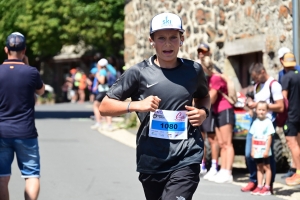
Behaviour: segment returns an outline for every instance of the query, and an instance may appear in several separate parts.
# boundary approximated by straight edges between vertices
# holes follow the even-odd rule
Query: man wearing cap
[[[290,53],[291,52],[289,48],[285,47],[281,47],[278,51],[278,57],[280,62],[283,67],[284,67],[283,62],[282,64],[283,58],[283,57],[286,53]],[[286,174],[285,174],[280,178],[285,178],[293,176],[295,174],[296,170],[293,159],[291,159],[291,163],[290,168]],[[283,69],[279,72],[278,81],[281,84],[282,77],[286,74],[286,70],[284,69]],[[300,66],[296,65],[295,68],[298,71],[300,71]]]
[[[291,186],[292,185],[299,185],[300,183],[300,124],[300,109],[299,105],[300,93],[300,71],[295,69],[296,63],[294,54],[290,53],[285,53],[282,59],[282,63],[286,72],[282,79],[282,93],[285,98],[289,101],[288,113],[288,117],[286,122],[283,128],[286,138],[287,144],[291,152],[294,164],[296,168],[296,172],[293,176],[286,178],[286,184]]]
[[[111,116],[117,116],[129,112],[136,112],[141,122],[137,135],[137,171],[140,173],[139,178],[143,186],[146,199],[155,200],[183,199],[187,200],[191,200],[199,182],[200,165],[203,155],[203,140],[200,132],[199,127],[209,114],[210,104],[210,98],[208,94],[207,82],[202,68],[200,64],[190,60],[179,58],[177,56],[179,49],[183,44],[184,38],[183,34],[182,21],[180,17],[171,13],[162,13],[153,17],[150,23],[150,35],[149,40],[150,44],[155,50],[156,54],[126,70],[107,93],[99,108],[102,115]],[[128,98],[132,98],[130,102],[123,102]]]
[[[285,47],[281,47],[278,51],[278,58],[283,67],[284,67],[282,61],[284,54],[289,53],[291,52],[289,48]],[[278,81],[280,84],[281,82],[281,80],[284,75],[285,75],[286,71],[287,70],[283,69],[279,72]],[[296,65],[295,68],[296,70],[300,71],[300,66]]]
[[[34,112],[35,98],[35,94],[41,95],[45,92],[45,87],[42,81],[39,73],[36,68],[29,66],[22,62],[25,55],[26,47],[26,39],[21,33],[15,32],[8,36],[4,50],[8,58],[0,67],[0,80],[1,84],[0,91],[0,114],[1,118],[0,123],[0,200],[9,200],[8,184],[11,174],[11,165],[16,154],[18,165],[22,175],[21,177],[25,179],[25,200],[34,200],[38,198],[40,183],[39,179],[40,175],[40,161],[38,139],[37,141],[38,134],[35,125]]]

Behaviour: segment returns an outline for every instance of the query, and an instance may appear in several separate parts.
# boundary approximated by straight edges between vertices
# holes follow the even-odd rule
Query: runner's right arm
[[[154,112],[157,108],[158,110],[159,102],[162,100],[157,97],[158,96],[152,96],[152,95],[141,101],[134,101],[130,102],[122,101],[111,98],[107,96],[103,99],[100,105],[99,110],[102,116],[117,116],[130,112],[135,112],[133,111],[140,112],[147,112],[151,111]]]

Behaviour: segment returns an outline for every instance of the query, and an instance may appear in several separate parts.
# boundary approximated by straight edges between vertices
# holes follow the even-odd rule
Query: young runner
[[[200,165],[203,155],[203,141],[199,127],[209,114],[210,102],[210,98],[208,94],[207,82],[202,68],[199,63],[189,60],[176,57],[184,39],[181,17],[171,13],[162,13],[153,17],[150,23],[150,34],[149,41],[151,45],[156,51],[156,55],[133,66],[126,70],[107,93],[100,106],[101,115],[106,116],[117,116],[129,112],[136,112],[141,122],[137,135],[137,171],[140,173],[139,178],[143,186],[146,199],[151,200],[183,199],[187,200],[191,200],[199,182]],[[123,102],[128,98],[132,98],[130,102]]]

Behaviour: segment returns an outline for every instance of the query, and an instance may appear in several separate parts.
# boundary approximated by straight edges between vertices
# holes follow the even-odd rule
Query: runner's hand
[[[152,95],[150,96],[145,99],[141,101],[139,101],[140,105],[138,106],[140,107],[139,111],[144,112],[152,111],[153,112],[157,109],[158,109],[160,101],[162,100],[156,96],[152,96]]]
[[[202,109],[198,109],[194,107],[190,106],[187,106],[186,104],[185,108],[189,111],[185,114],[187,114],[189,122],[191,123],[191,125],[195,127],[196,126],[200,126],[206,118],[206,112]]]

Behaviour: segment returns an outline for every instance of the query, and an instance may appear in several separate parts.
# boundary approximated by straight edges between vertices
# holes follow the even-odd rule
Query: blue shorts
[[[16,153],[17,161],[20,170],[23,178],[27,178],[40,177],[40,162],[39,147],[37,138],[27,139],[16,139],[0,138],[0,177],[9,176],[11,175],[11,165],[13,161],[14,157],[14,153]]]

